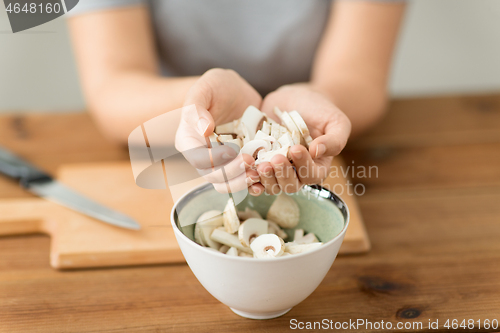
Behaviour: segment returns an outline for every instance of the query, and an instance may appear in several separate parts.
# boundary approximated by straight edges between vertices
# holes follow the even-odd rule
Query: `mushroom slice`
[[[195,242],[202,246],[207,246],[207,245],[202,237],[201,232],[201,228],[197,225],[195,225],[194,234],[194,236]]]
[[[283,193],[277,196],[277,197],[269,209],[266,219],[276,222],[280,227],[287,228],[293,228],[299,223],[300,213],[298,205],[292,197]]]
[[[195,241],[199,244],[203,246],[207,246],[218,249],[220,246],[220,244],[216,244],[211,240],[209,238],[210,234],[215,228],[223,225],[222,212],[216,210],[212,210],[202,214],[197,220],[194,231],[194,235]]]
[[[292,136],[293,145],[299,145],[301,142],[301,136],[299,132],[297,131],[292,131],[291,138]]]
[[[238,137],[242,137],[244,136],[243,129],[245,127],[244,124],[241,123],[241,119],[238,119],[233,121],[233,130],[237,135]]]
[[[267,135],[263,132],[262,131],[258,131],[254,138],[254,140],[263,140],[269,143],[270,147],[271,147],[270,150],[274,150],[281,147],[279,146],[281,145],[277,144],[278,140],[274,137],[269,135]]]
[[[282,126],[280,126],[280,138],[284,135],[288,133],[291,133],[286,127]]]
[[[278,118],[281,119],[282,113],[283,113],[279,108],[275,106],[273,109],[273,111]]]
[[[268,233],[272,233],[277,235],[281,238],[284,239],[288,238],[288,234],[282,229],[279,226],[279,225],[272,221],[268,220]]]
[[[252,250],[248,247],[243,246],[236,235],[228,233],[222,228],[217,228],[215,229],[214,229],[211,235],[211,239],[215,241],[228,246],[229,247],[234,247],[241,251],[243,251],[251,254]]]
[[[229,199],[225,207],[223,214],[223,222],[225,230],[229,233],[232,234],[238,231],[239,225],[240,227],[240,222],[238,218],[234,202],[232,198],[229,198]]]
[[[278,124],[276,123],[271,126],[271,132],[270,136],[275,137],[273,138],[279,139],[281,135],[281,126]]]
[[[290,147],[294,145],[294,142],[289,132],[287,131],[285,134],[280,137],[278,141],[281,145],[281,147]]]
[[[228,252],[227,251],[231,248],[230,247],[226,245],[222,245],[219,249],[218,251],[224,254]]]
[[[286,157],[286,158],[290,160],[290,156],[289,151],[290,147],[289,146],[287,147],[283,147],[273,151],[269,151],[259,152],[257,156],[258,157],[255,163],[256,166],[263,162],[270,162],[273,157],[280,154]]]
[[[264,133],[263,131],[259,130],[258,130],[254,137],[254,140],[260,140],[265,138],[270,135]]]
[[[289,112],[283,112],[281,115],[281,119],[284,126],[286,126],[290,132],[296,131],[300,133],[300,131],[299,129],[291,117],[288,113]]]
[[[253,242],[255,238],[259,237],[260,235],[267,234],[268,230],[268,223],[266,220],[255,218],[251,218],[246,220],[243,224],[241,224],[238,230],[238,237],[240,241],[243,245],[248,247]]]
[[[304,230],[302,229],[296,229],[294,232],[294,240],[292,241],[296,242],[303,237],[304,237]]]
[[[294,242],[290,242],[285,244],[285,252],[292,254],[297,254],[306,252],[319,248],[323,243],[320,242],[307,244],[298,244]]]
[[[243,221],[251,218],[255,218],[262,219],[262,217],[257,211],[252,209],[246,206],[245,211],[238,211],[237,213],[240,220],[241,221]]]
[[[313,141],[308,128],[305,122],[301,116],[297,111],[291,111],[289,114],[291,118],[294,122],[298,128],[306,144],[306,148]]]
[[[302,237],[298,238],[294,238],[294,242],[298,244],[306,244],[315,243],[319,242],[314,233],[308,233],[308,234]]]
[[[224,145],[226,145],[232,148],[237,153],[239,153],[242,147],[242,143],[241,139],[237,138],[235,139],[234,139],[224,142]]]
[[[252,242],[250,246],[253,252],[254,258],[267,259],[278,257],[284,252],[284,242],[281,238],[276,235],[272,234],[263,234],[258,237]]]
[[[236,135],[235,128],[235,121],[223,124],[216,126],[215,131],[217,134],[228,133],[235,133]]]
[[[243,145],[251,141],[248,128],[243,124],[242,125],[242,132],[243,134],[241,138],[243,143]]]
[[[200,227],[201,231],[201,236],[203,240],[206,245],[207,246],[213,249],[217,250],[220,248],[221,244],[211,239],[211,234],[215,229],[217,227],[204,225]]]
[[[233,256],[238,256],[238,252],[237,248],[233,247],[230,247],[228,251],[227,250],[226,255]]]
[[[265,114],[255,107],[251,105],[245,111],[241,119],[241,123],[242,123],[247,127],[250,140],[252,140],[258,130],[262,128],[263,123],[267,118]]]
[[[243,143],[244,144],[250,141],[249,132],[247,126],[239,120],[238,119],[235,129],[235,133],[236,131],[237,136]]]
[[[268,141],[262,140],[252,140],[245,144],[241,149],[241,153],[243,154],[247,154],[251,156],[255,159],[256,159],[260,150],[267,151],[271,150],[271,145]]]
[[[271,127],[270,123],[268,121],[264,121],[262,125],[261,131],[265,134],[268,135],[270,135]]]
[[[245,252],[240,251],[238,254],[238,256],[242,257],[246,257],[253,258],[253,255],[250,254]]]
[[[233,140],[237,138],[237,135],[235,134],[229,134],[225,133],[223,134],[219,134],[217,138],[217,141],[220,143],[224,143],[228,141]]]
[[[209,140],[211,144],[211,146],[216,146],[220,145],[220,142],[218,140],[218,135],[216,133],[212,133],[209,137]]]

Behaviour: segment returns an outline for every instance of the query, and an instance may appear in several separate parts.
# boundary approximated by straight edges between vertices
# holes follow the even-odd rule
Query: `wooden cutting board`
[[[58,180],[101,203],[130,215],[140,223],[143,228],[139,231],[128,230],[105,224],[53,203],[39,198],[25,199],[5,199],[0,201],[0,235],[8,235],[38,233],[48,234],[51,238],[50,262],[53,268],[65,269],[90,267],[115,266],[185,262],[178,246],[169,219],[170,213],[173,203],[168,190],[154,190],[141,188],[135,184],[129,162],[99,164],[79,164],[63,166],[58,173]],[[351,211],[351,222],[339,253],[357,253],[369,251],[370,245],[355,198],[348,196],[342,196]],[[345,178],[325,180],[325,187],[333,186],[337,183],[345,184]],[[334,164],[340,166],[341,160],[337,158]]]

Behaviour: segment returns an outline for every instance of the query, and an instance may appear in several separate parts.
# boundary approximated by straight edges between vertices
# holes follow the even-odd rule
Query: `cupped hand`
[[[262,97],[254,88],[233,70],[221,69],[211,69],[202,75],[188,92],[185,101],[179,126],[176,135],[175,146],[206,180],[214,184],[215,189],[220,192],[233,192],[241,190],[258,181],[259,177],[257,171],[249,169],[246,165],[252,164],[251,156],[238,155],[235,150],[228,145],[208,147],[207,137],[213,133],[216,126],[240,118],[247,107],[253,105],[259,108],[262,102]]]
[[[339,154],[345,146],[349,137],[351,129],[351,124],[347,116],[322,94],[306,84],[297,84],[282,87],[266,96],[263,101],[262,111],[272,118],[277,119],[272,110],[275,106],[284,111],[298,111],[307,125],[313,140],[309,146],[309,150],[299,145],[293,146],[290,150],[295,169],[283,155],[277,155],[269,162],[261,163],[257,169],[260,176],[261,182],[250,186],[249,190],[251,194],[258,195],[263,193],[276,194],[282,191],[286,193],[293,193],[299,191],[304,184],[318,184],[327,177],[333,157]]]

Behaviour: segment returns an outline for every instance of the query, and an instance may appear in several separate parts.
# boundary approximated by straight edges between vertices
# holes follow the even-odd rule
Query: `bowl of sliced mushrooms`
[[[341,246],[349,221],[349,212],[344,202],[333,193],[317,185],[307,186],[295,194],[265,195],[254,197],[241,192],[226,194],[217,192],[211,184],[204,184],[190,191],[178,200],[172,211],[171,220],[177,241],[188,264],[200,283],[216,298],[240,316],[255,319],[268,319],[281,316],[306,298],[318,287],[333,263]]]

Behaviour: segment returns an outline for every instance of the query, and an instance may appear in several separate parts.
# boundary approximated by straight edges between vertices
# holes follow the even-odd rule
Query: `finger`
[[[245,164],[246,169],[252,169],[256,170],[255,164],[255,160],[250,155],[246,154],[241,154],[242,157]]]
[[[237,192],[248,189],[248,185],[246,179],[246,174],[241,174],[240,176],[224,182],[212,183],[216,191],[220,193],[230,193]]]
[[[272,158],[271,163],[273,167],[275,176],[282,191],[286,193],[293,193],[298,191],[303,186],[300,182],[294,169],[286,157],[282,155],[277,155]]]
[[[210,104],[206,104],[205,102],[200,102],[204,99],[200,98],[198,102],[198,99],[192,98],[193,102],[187,102],[187,98],[185,106],[182,108],[181,121],[186,123],[191,127],[195,129],[200,136],[204,137],[208,136],[214,132],[215,126],[214,120],[212,116],[208,110],[207,110]]]
[[[264,193],[265,191],[263,185],[259,183],[258,183],[251,185],[248,190],[250,195],[254,196],[258,196]]]
[[[309,146],[309,151],[312,158],[315,159],[324,156],[336,156],[344,149],[350,134],[351,128],[351,124],[348,118],[344,114],[339,114],[337,121],[328,123],[325,129],[325,134],[314,139]]]
[[[207,169],[224,165],[234,160],[238,156],[235,151],[231,148],[226,146],[215,146],[209,149],[206,145],[202,146],[194,146],[194,148],[186,149],[181,152],[188,162],[196,168],[199,169]],[[239,162],[242,163],[242,160]]]
[[[273,168],[269,162],[262,162],[257,168],[261,181],[262,186],[266,193],[274,195],[280,193],[280,188],[276,179]]]
[[[328,170],[329,169],[322,165],[318,165],[318,164],[314,162],[306,148],[300,145],[294,145],[290,150],[291,154],[298,178],[302,184],[306,184],[309,185],[314,184],[318,184],[327,177]]]
[[[242,156],[239,155],[234,159],[225,164],[203,169],[198,169],[198,173],[207,181],[212,183],[216,183],[223,182],[235,178],[244,173],[245,173],[246,169],[245,163]],[[254,174],[258,175],[257,172],[254,171]]]

